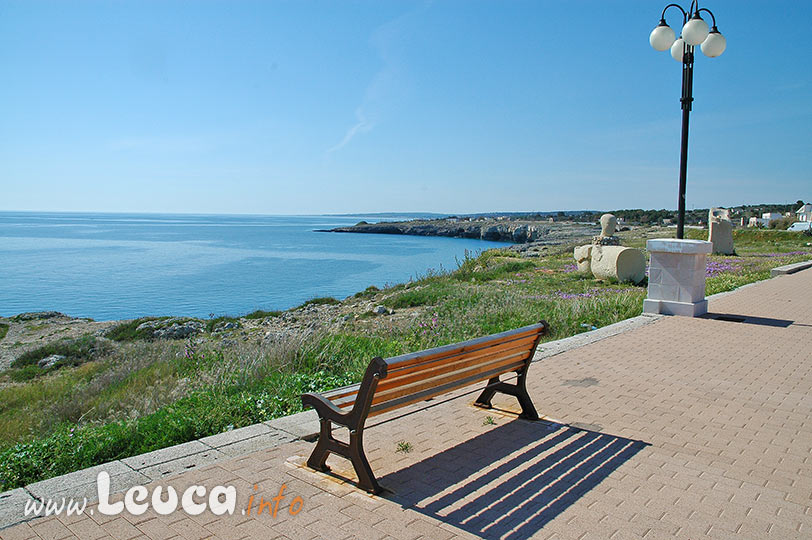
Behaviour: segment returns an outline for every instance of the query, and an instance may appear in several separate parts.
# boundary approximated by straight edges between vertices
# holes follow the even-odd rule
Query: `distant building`
[[[771,220],[765,218],[750,217],[747,227],[768,227]]]
[[[812,204],[806,203],[795,212],[798,221],[808,222],[812,222]]]
[[[775,212],[766,212],[768,213],[763,213],[761,218],[751,217],[748,222],[748,227],[769,227],[770,223],[773,221],[781,219],[784,217],[781,213]]]

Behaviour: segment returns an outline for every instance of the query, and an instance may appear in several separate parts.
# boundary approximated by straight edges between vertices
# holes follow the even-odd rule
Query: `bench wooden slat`
[[[418,383],[430,385],[438,381],[452,380],[456,377],[462,379],[475,367],[487,367],[519,358],[525,361],[530,351],[528,347],[518,347],[491,354],[481,354],[475,357],[466,357],[452,364],[443,364],[424,371],[413,373],[394,381],[383,379],[389,384],[385,386],[379,383],[371,403],[376,404],[391,398],[396,392],[407,393],[413,390]],[[345,408],[353,405],[357,395],[357,391],[340,397],[336,397],[331,400],[333,404],[340,408]]]
[[[530,351],[526,349],[510,352],[512,353],[495,356],[487,361],[470,363],[458,369],[416,379],[410,383],[397,386],[381,391],[376,391],[371,401],[372,405],[379,405],[378,410],[385,408],[382,404],[386,402],[395,400],[404,395],[421,391],[434,386],[444,386],[455,381],[463,381],[474,374],[492,370],[496,368],[501,368],[503,373],[511,371],[510,366],[518,363],[519,367],[526,365],[527,357]],[[334,400],[333,404],[342,409],[353,406],[355,399],[355,394],[341,399]],[[459,383],[464,386],[470,383]]]
[[[503,372],[510,371],[509,366],[518,362],[525,366],[527,357],[529,351],[519,351],[506,356],[496,357],[490,361],[471,365],[462,369],[428,378],[418,380],[412,383],[397,387],[381,392],[376,392],[371,403],[375,405],[384,403],[405,395],[421,391],[427,388],[438,386],[457,381],[464,381],[471,375],[491,370],[497,368],[502,368]]]
[[[427,371],[435,369],[435,365],[445,365],[446,362],[453,363],[463,360],[479,358],[485,359],[489,355],[508,350],[524,347],[528,349],[532,348],[538,338],[538,331],[537,333],[509,340],[497,345],[469,350],[457,350],[445,357],[435,357],[425,362],[417,363],[411,363],[406,367],[400,368],[400,366],[390,369],[388,376],[379,382],[377,391],[402,383],[401,378],[413,373]],[[360,384],[350,385],[321,393],[327,398],[334,402],[337,406],[344,407],[348,401],[340,399],[345,397],[355,395],[360,387]]]
[[[454,362],[460,359],[474,357],[483,354],[519,347],[531,348],[537,339],[535,335],[525,337],[495,342],[489,346],[475,349],[458,352],[442,357],[424,361],[425,362],[414,363],[407,367],[390,367],[388,373],[387,380],[394,379],[411,373],[430,369],[435,365],[441,365],[450,362]]]
[[[392,372],[378,384],[376,392],[381,392],[389,388],[406,384],[416,379],[430,377],[437,374],[453,371],[478,362],[485,362],[492,358],[511,354],[520,351],[530,351],[536,339],[532,338],[527,340],[507,342],[498,346],[450,357],[440,362],[435,361],[417,366],[413,366],[403,371]]]
[[[354,383],[356,384],[349,385],[320,393],[325,397],[331,400],[346,396],[347,395],[357,393],[360,387],[360,383]]]
[[[526,362],[520,361],[509,366],[507,370],[501,367],[492,369],[485,372],[473,374],[466,378],[452,381],[440,387],[433,387],[414,394],[410,394],[380,405],[373,405],[370,409],[369,416],[373,416],[399,408],[419,401],[423,401],[435,396],[445,394],[462,386],[490,379],[496,375],[511,371],[520,369]]]
[[[530,325],[525,327],[475,339],[466,342],[448,345],[424,351],[402,355],[385,359],[389,367],[390,371],[407,367],[415,363],[424,362],[437,358],[480,349],[488,346],[494,342],[498,342],[507,339],[517,339],[523,337],[536,336],[543,332],[546,326]]]

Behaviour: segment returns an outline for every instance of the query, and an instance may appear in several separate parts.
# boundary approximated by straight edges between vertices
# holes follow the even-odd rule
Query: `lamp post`
[[[689,115],[693,98],[692,94],[694,54],[695,45],[701,45],[701,50],[707,57],[716,57],[722,54],[726,47],[726,40],[718,30],[713,12],[705,8],[699,8],[697,0],[692,0],[688,12],[677,4],[668,4],[663,10],[659,24],[650,34],[650,44],[655,50],[662,51],[669,49],[673,58],[682,63],[682,90],[681,95],[682,127],[679,181],[678,217],[677,239],[684,239],[685,208]],[[672,28],[666,23],[665,16],[667,10],[674,7],[683,13],[682,35],[677,39]],[[713,25],[710,29],[700,15],[704,12],[711,16]]]

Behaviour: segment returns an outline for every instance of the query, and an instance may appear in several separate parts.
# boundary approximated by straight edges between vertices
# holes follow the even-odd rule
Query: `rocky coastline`
[[[251,342],[280,343],[319,331],[336,330],[347,324],[360,324],[372,330],[382,326],[407,325],[418,313],[420,308],[389,309],[381,305],[382,298],[370,299],[355,295],[334,304],[307,304],[282,312],[271,312],[268,316],[257,318],[243,316],[226,317],[209,326],[209,320],[190,317],[151,317],[105,321],[73,316],[53,311],[23,313],[7,317],[0,316],[0,324],[7,326],[8,332],[0,341],[0,375],[22,354],[50,343],[90,336],[113,349],[119,346],[109,334],[121,325],[137,321],[136,331],[141,341],[169,340],[187,340],[199,344],[210,342],[225,347]],[[58,360],[49,356],[38,367],[48,369]]]
[[[597,234],[601,230],[598,225],[590,223],[562,222],[547,222],[523,220],[514,220],[499,218],[447,218],[443,219],[369,223],[363,221],[353,226],[322,230],[316,232],[330,232],[409,235],[420,236],[435,236],[478,239],[518,244],[532,244],[551,245],[571,242]]]

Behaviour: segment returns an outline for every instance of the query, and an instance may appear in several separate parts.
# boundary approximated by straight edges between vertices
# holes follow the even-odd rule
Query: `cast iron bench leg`
[[[331,434],[332,426],[330,420],[322,417],[320,420],[320,434],[316,445],[307,462],[308,467],[319,471],[326,472],[331,469],[326,464],[326,460],[329,456],[330,452],[329,447],[329,442],[332,438]]]
[[[530,420],[539,420],[539,417],[526,388],[526,384],[527,366],[518,372],[518,377],[515,384],[511,384],[501,381],[499,376],[490,379],[486,388],[475,401],[475,405],[485,408],[492,408],[491,401],[496,392],[500,392],[517,397],[522,410],[519,418]]]
[[[332,437],[332,422],[325,418],[320,418],[320,433],[318,441],[307,462],[308,467],[319,471],[326,472],[330,471],[330,467],[326,465],[326,460],[332,451],[350,460],[358,477],[358,486],[373,494],[381,493],[382,489],[377,482],[371,467],[365,455],[363,448],[363,428],[344,426],[350,430],[349,445],[337,440]]]
[[[381,493],[382,489],[377,482],[371,467],[365,455],[363,448],[363,430],[359,429],[350,431],[349,457],[352,463],[358,478],[358,483],[361,488],[370,493],[375,494]]]

